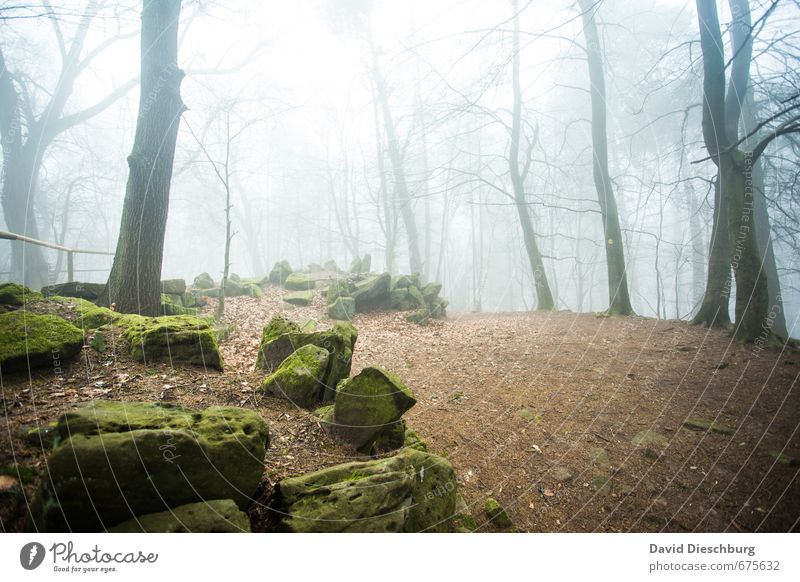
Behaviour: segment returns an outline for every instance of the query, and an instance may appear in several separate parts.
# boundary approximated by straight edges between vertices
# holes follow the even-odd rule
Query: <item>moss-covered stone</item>
[[[78,282],[69,282],[41,288],[43,293],[47,297],[52,296],[71,297],[84,299],[90,301],[95,301],[101,294],[105,288],[105,284]]]
[[[373,461],[349,463],[328,468],[309,474],[280,481],[270,502],[275,520],[273,527],[274,531],[306,532],[447,532],[450,518],[454,515],[457,490],[454,471],[449,462],[442,458],[412,449],[407,449],[393,456]]]
[[[109,533],[232,533],[251,532],[250,521],[247,515],[241,511],[233,500],[225,499],[223,500],[213,500],[183,505],[167,511],[140,516],[108,529]]]
[[[268,281],[276,285],[283,285],[286,280],[293,271],[288,261],[283,260],[275,263],[268,277]]]
[[[333,259],[326,261],[323,265],[323,269],[328,272],[336,273],[341,272],[341,270],[338,265]]]
[[[407,448],[412,448],[421,451],[427,451],[427,444],[420,436],[417,432],[411,429],[406,429],[404,436],[404,446]]]
[[[186,281],[183,279],[170,279],[161,281],[162,293],[168,294],[179,295],[183,295],[186,291]]]
[[[423,307],[414,311],[406,316],[407,321],[421,325],[425,325],[429,321],[431,317],[431,313],[427,308]]]
[[[193,283],[193,289],[203,290],[210,289],[215,287],[215,283],[212,277],[206,272],[199,274],[194,280]]]
[[[351,293],[355,288],[355,284],[349,279],[341,278],[331,282],[331,283],[326,290],[326,303],[330,305],[336,302],[339,297],[351,297]]]
[[[442,288],[442,283],[432,282],[427,284],[423,287],[421,291],[423,296],[426,303],[430,305],[437,299],[440,292]]]
[[[351,262],[349,272],[355,274],[363,272],[362,265],[362,261],[361,257],[356,256]]]
[[[284,288],[288,290],[300,291],[303,290],[311,290],[315,288],[315,281],[308,276],[307,274],[298,272],[292,272],[286,279],[283,284]]]
[[[79,353],[84,342],[84,336],[82,331],[62,318],[52,315],[39,315],[24,311],[14,311],[0,314],[0,373],[8,373],[42,367],[50,367],[57,372],[65,361]]]
[[[391,283],[391,277],[389,273],[382,273],[382,274],[371,276],[356,284],[355,288],[352,293],[352,297],[355,299],[356,309],[359,312],[374,308],[387,306],[390,300],[389,290]]]
[[[330,355],[326,349],[311,344],[298,348],[294,353],[287,357],[274,373],[266,377],[262,385],[264,390],[289,401],[300,407],[311,408],[322,399],[324,387],[325,374],[328,368]]]
[[[124,334],[130,343],[132,356],[139,361],[148,362],[152,361],[183,362],[222,370],[223,362],[212,326],[208,319],[185,315],[150,318],[124,318],[119,321],[129,323]]]
[[[332,319],[346,321],[352,320],[355,315],[355,300],[350,297],[340,297],[327,307],[327,314]]]
[[[513,524],[506,510],[496,499],[490,497],[485,500],[485,512],[489,520],[498,527],[502,529],[509,529]]]
[[[253,282],[243,282],[242,285],[245,291],[247,296],[254,298],[258,298],[262,297],[263,293],[261,287],[257,284]]]
[[[449,303],[446,299],[441,298],[437,298],[429,307],[431,316],[438,319],[442,319],[446,317],[446,309]]]
[[[286,294],[283,298],[283,301],[290,304],[300,306],[306,306],[310,305],[313,300],[313,292],[309,290],[305,291],[297,291]]]
[[[713,433],[725,435],[730,435],[735,432],[733,429],[721,423],[696,418],[694,419],[688,419],[682,424],[685,428],[696,431]]]
[[[275,316],[263,330],[256,367],[271,373],[290,355],[298,348],[311,344],[326,349],[331,355],[324,382],[326,386],[323,396],[324,401],[333,400],[337,383],[349,375],[354,345],[357,339],[357,330],[350,323],[338,322],[331,329],[323,331],[304,332],[294,323],[280,316]]]
[[[43,479],[34,504],[34,519],[38,532],[83,532],[102,531],[140,515],[160,512],[186,504],[215,499],[233,499],[241,510],[247,506],[261,481],[265,451],[269,439],[267,424],[253,411],[231,407],[213,407],[202,410],[189,410],[161,403],[96,401],[88,405],[62,415],[56,427],[55,448],[48,460],[49,479]]]
[[[91,330],[96,329],[108,324],[116,321],[120,318],[119,314],[105,307],[93,306],[94,307],[81,312],[80,318],[75,321],[75,324],[80,326],[86,330]]]
[[[36,291],[15,283],[8,282],[0,285],[0,307],[14,308],[19,307],[29,302],[43,299],[43,295]]]
[[[343,441],[362,451],[370,451],[376,443],[382,444],[391,439],[391,435],[401,424],[401,416],[416,403],[413,394],[397,376],[381,368],[369,367],[356,376],[340,383],[336,389],[335,406],[332,422],[325,424],[327,430],[338,439]],[[402,436],[399,443],[402,447]]]

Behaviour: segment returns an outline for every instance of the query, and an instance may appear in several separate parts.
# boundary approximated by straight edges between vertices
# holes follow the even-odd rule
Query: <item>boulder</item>
[[[338,382],[349,375],[353,350],[357,337],[357,330],[351,324],[343,322],[336,323],[330,330],[302,332],[297,325],[277,315],[263,330],[256,367],[271,373],[276,370],[285,359],[299,348],[310,344],[326,349],[331,355],[324,379],[325,387],[323,401],[329,401],[333,399]]]
[[[328,369],[330,354],[325,348],[318,347],[312,344],[308,344],[299,348],[284,360],[274,373],[266,377],[262,385],[264,390],[289,401],[300,407],[311,408],[322,399],[324,388],[325,375]]]
[[[334,260],[327,260],[323,265],[324,270],[328,272],[333,272],[337,273],[342,271]]]
[[[96,300],[104,290],[105,284],[78,282],[70,282],[61,284],[43,287],[41,292],[46,296],[50,296],[55,295],[63,297],[75,297],[84,299],[90,301]]]
[[[375,307],[383,306],[389,302],[389,288],[391,284],[391,276],[387,273],[371,276],[356,284],[351,296],[355,299],[356,309],[359,312]]]
[[[23,311],[13,311],[0,314],[0,373],[4,374],[41,367],[49,367],[59,372],[62,363],[79,353],[84,343],[84,336],[82,331],[64,319],[53,315],[39,315]]]
[[[340,297],[350,297],[352,292],[355,288],[355,284],[349,279],[341,278],[331,282],[326,291],[326,301],[328,305],[332,304]]]
[[[107,530],[111,533],[232,533],[251,532],[250,521],[247,515],[239,509],[234,501],[230,499],[213,500],[183,505],[167,511],[139,516]]]
[[[363,256],[361,260],[361,272],[369,273],[371,269],[371,255],[368,253]]]
[[[432,282],[425,285],[422,289],[422,294],[426,303],[431,304],[437,299],[440,292],[443,284],[439,283]]]
[[[161,512],[187,504],[218,499],[232,499],[241,510],[247,507],[262,478],[264,458],[269,436],[267,424],[253,411],[234,407],[212,407],[202,410],[189,410],[161,403],[94,401],[88,405],[66,413],[58,419],[55,447],[48,460],[48,478],[43,480],[34,502],[33,515],[37,530],[43,532],[95,532],[118,525],[137,516]]]
[[[490,497],[485,500],[485,511],[488,519],[498,527],[502,529],[509,529],[513,524],[506,510],[498,501]]]
[[[431,316],[435,318],[442,319],[446,317],[446,308],[448,304],[448,300],[441,298],[437,298],[430,307],[430,312]]]
[[[393,309],[401,311],[407,311],[415,308],[416,304],[412,299],[408,291],[408,288],[398,288],[390,291],[390,299],[389,306]]]
[[[450,520],[455,513],[457,490],[454,470],[449,462],[443,458],[412,449],[407,449],[395,455],[372,461],[346,463],[301,476],[282,480],[276,486],[270,504],[274,518],[271,530],[280,532],[444,532],[449,530]]]
[[[293,290],[297,291],[302,290],[310,290],[315,288],[315,281],[308,276],[307,274],[295,272],[290,274],[283,283],[284,288],[288,290]]]
[[[116,321],[120,319],[121,315],[105,307],[93,306],[92,308],[82,311],[79,318],[73,322],[85,330],[93,330]]]
[[[305,291],[298,291],[286,294],[283,298],[283,301],[293,305],[302,306],[306,306],[310,305],[313,300],[313,292],[309,290]]]
[[[193,289],[204,290],[214,288],[215,284],[213,279],[208,273],[204,272],[199,275],[194,279],[193,284]]]
[[[267,279],[271,283],[278,285],[283,285],[287,278],[293,271],[289,263],[284,260],[275,263]]]
[[[222,370],[223,362],[211,323],[208,318],[203,318],[187,315],[177,315],[152,318],[127,316],[119,321],[127,327],[125,335],[130,344],[132,355],[136,360],[146,362],[157,361],[189,363]]]
[[[425,307],[423,307],[414,311],[406,316],[407,321],[421,325],[425,325],[430,320],[431,314],[429,310]]]
[[[225,281],[224,288],[225,293],[226,297],[232,297],[237,296],[248,295],[248,292],[244,285],[237,281],[230,278]]]
[[[349,271],[350,273],[357,274],[363,272],[362,265],[362,259],[357,256],[352,260]]]
[[[186,283],[184,279],[170,279],[161,281],[162,293],[173,295],[183,295],[186,291]]]
[[[415,308],[422,308],[426,307],[426,301],[423,294],[416,285],[410,285],[407,290],[410,297],[413,303]]]
[[[328,316],[332,319],[337,320],[350,321],[355,315],[355,300],[350,297],[338,297],[332,304],[328,305],[327,312]]]
[[[261,287],[258,284],[250,282],[244,282],[243,285],[246,295],[253,298],[260,298],[263,294]]]
[[[231,275],[230,273],[229,279],[237,283],[241,283],[242,282],[242,278],[237,274],[236,273],[232,273]]]
[[[395,448],[402,445],[405,428],[401,418],[404,413],[416,404],[413,394],[398,377],[385,370],[375,367],[368,367],[355,377],[343,381],[337,386],[332,414],[329,418],[323,418],[325,429],[336,439],[348,443],[361,452],[371,452],[375,449]]]
[[[0,284],[0,308],[16,308],[21,306],[25,303],[43,299],[42,294],[33,290],[18,284],[9,282]]]

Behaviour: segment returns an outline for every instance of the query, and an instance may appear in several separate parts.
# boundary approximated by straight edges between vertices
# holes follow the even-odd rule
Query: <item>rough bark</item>
[[[605,249],[608,275],[609,307],[608,312],[613,315],[630,315],[634,312],[630,301],[625,263],[623,241],[620,227],[618,210],[608,166],[608,154],[605,83],[602,58],[595,18],[594,0],[578,0],[582,15],[588,62],[592,113],[593,175],[599,203],[605,238],[604,245]]]
[[[117,311],[147,315],[157,315],[160,307],[160,282],[165,232],[169,202],[169,193],[178,128],[181,114],[185,109],[180,93],[180,85],[184,75],[177,65],[177,47],[180,0],[144,0],[142,14],[141,59],[141,91],[136,130],[132,152],[128,158],[129,174],[115,259],[102,300],[107,304],[116,303]]]

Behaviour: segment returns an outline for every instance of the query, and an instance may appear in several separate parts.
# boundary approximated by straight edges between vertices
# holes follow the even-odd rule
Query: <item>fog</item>
[[[518,2],[519,52],[514,52],[514,5],[476,0],[403,1],[238,1],[234,3],[183,1],[177,64],[186,72],[180,91],[187,108],[179,125],[161,276],[190,280],[203,271],[222,277],[226,231],[225,187],[218,170],[226,168],[231,195],[231,271],[243,277],[264,277],[278,260],[288,260],[296,270],[332,259],[346,270],[355,256],[372,255],[372,270],[409,273],[414,270],[406,209],[414,220],[423,280],[441,282],[450,312],[531,310],[539,306],[532,264],[520,220],[520,207],[529,214],[556,309],[599,313],[609,307],[606,237],[593,174],[592,105],[582,11],[575,1]],[[618,212],[631,306],[639,316],[690,320],[699,310],[705,291],[714,212],[714,167],[703,137],[703,65],[695,2],[680,0],[646,2],[606,0],[594,4],[604,76],[608,169]],[[139,75],[140,2],[100,1],[80,54],[94,56],[77,77],[62,111],[65,117],[102,103],[103,109],[38,147],[42,168],[25,201],[32,214],[22,233],[4,219],[0,228],[71,248],[115,252],[139,104],[138,85],[109,101],[109,95]],[[54,0],[53,6],[0,1],[0,48],[23,102],[22,133],[29,137],[32,118],[46,117],[63,66],[58,43],[73,40],[92,2]],[[798,188],[800,140],[795,132],[772,139],[760,160],[769,228],[788,332],[798,336]],[[754,40],[749,85],[758,123],[780,113],[798,93],[798,3],[751,1]],[[520,114],[519,165],[523,171],[524,204],[515,195],[510,163],[515,98],[513,71],[515,55],[519,60]],[[113,260],[111,256],[75,255],[76,279],[105,283]],[[47,249],[48,282],[67,280],[64,254]],[[0,239],[0,279],[16,280],[11,243]],[[728,3],[719,3],[727,69],[731,63]],[[768,133],[790,119],[784,114],[760,129]],[[409,195],[405,202],[398,182],[401,169]],[[742,138],[756,125],[743,120]]]

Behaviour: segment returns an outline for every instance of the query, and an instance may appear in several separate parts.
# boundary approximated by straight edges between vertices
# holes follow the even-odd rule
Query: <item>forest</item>
[[[309,532],[800,532],[800,158],[800,0],[496,0],[297,0],[0,0],[0,120],[2,208],[0,223],[0,532]]]

